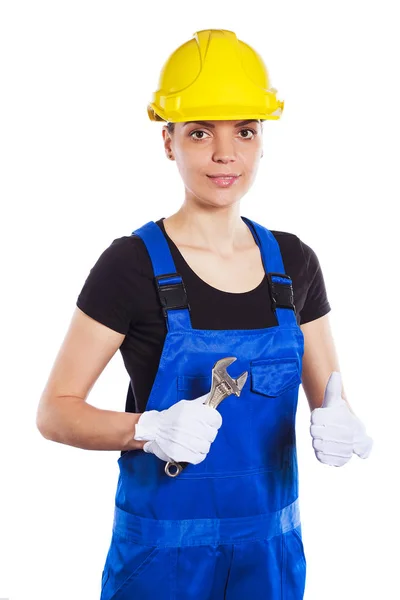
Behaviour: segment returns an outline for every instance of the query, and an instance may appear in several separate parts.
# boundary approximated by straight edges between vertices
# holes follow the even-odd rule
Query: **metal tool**
[[[240,396],[241,391],[247,379],[248,371],[243,372],[238,378],[234,379],[227,373],[226,368],[238,359],[235,357],[227,357],[219,360],[215,363],[212,372],[212,384],[210,394],[204,404],[216,408],[223,399],[233,394]],[[179,462],[171,461],[166,464],[165,469],[166,474],[171,477],[176,477],[190,463],[186,462]],[[176,470],[171,472],[171,468]]]

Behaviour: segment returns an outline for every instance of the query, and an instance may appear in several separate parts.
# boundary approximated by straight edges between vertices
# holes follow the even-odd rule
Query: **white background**
[[[145,110],[166,57],[198,30],[210,28],[231,29],[263,56],[279,98],[286,101],[282,120],[264,123],[264,155],[255,184],[241,202],[241,213],[271,229],[293,232],[314,249],[320,260],[332,309],[330,318],[348,400],[376,443],[368,461],[355,456],[342,468],[327,467],[316,460],[309,432],[309,406],[300,387],[297,430],[303,539],[308,564],[305,600],[398,598],[398,498],[399,347],[398,222],[399,182],[399,108],[398,57],[400,53],[396,3],[355,1],[218,2],[36,1],[1,1],[0,6],[0,97],[2,314],[0,578],[0,596],[16,600],[97,600],[100,595],[100,579],[110,539],[119,452],[86,451],[45,440],[35,428],[36,407],[70,320],[79,293],[93,264],[115,238],[128,234],[146,222],[173,214],[183,202],[183,185],[174,163],[165,159],[160,124],[149,121]],[[118,351],[90,393],[89,402],[97,407],[123,411],[129,379]]]

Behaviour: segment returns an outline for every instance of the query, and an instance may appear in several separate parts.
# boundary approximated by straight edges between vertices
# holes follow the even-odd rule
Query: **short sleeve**
[[[130,324],[134,322],[135,308],[135,295],[137,287],[134,280],[139,276],[134,267],[134,248],[128,235],[114,240],[110,245],[100,256],[90,271],[79,294],[76,304],[83,312],[97,321],[122,334],[127,334]]]
[[[323,274],[319,260],[314,250],[308,245],[301,241],[301,245],[306,263],[306,268],[308,283],[308,287],[305,302],[300,314],[300,324],[304,324],[321,317],[330,312],[331,307],[327,297],[327,292]]]

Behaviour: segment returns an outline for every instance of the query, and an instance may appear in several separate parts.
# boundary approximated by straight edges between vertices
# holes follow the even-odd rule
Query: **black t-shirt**
[[[87,277],[76,303],[82,311],[97,321],[126,336],[119,349],[130,379],[125,410],[129,412],[144,412],[157,371],[167,330],[155,284],[151,260],[143,240],[137,235],[127,235],[115,239],[100,256]],[[166,233],[162,218],[155,222],[164,233],[177,269],[184,282],[190,307],[192,327],[198,329],[251,329],[264,328],[278,325],[270,301],[267,277],[253,290],[242,293],[220,291],[201,280],[189,266],[176,246]],[[331,310],[327,297],[323,275],[316,253],[293,233],[271,230],[279,245],[286,273],[292,279],[297,321],[299,325],[319,318]]]

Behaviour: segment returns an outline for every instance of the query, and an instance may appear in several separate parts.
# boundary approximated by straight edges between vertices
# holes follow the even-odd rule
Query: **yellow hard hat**
[[[267,69],[260,55],[247,44],[237,39],[236,34],[229,30],[209,29],[196,32],[191,40],[178,47],[170,56],[162,68],[157,91],[153,93],[152,101],[147,107],[149,118],[154,121],[181,122],[195,120],[204,120],[279,119],[283,111],[284,103],[276,98],[277,89],[271,88]]]

